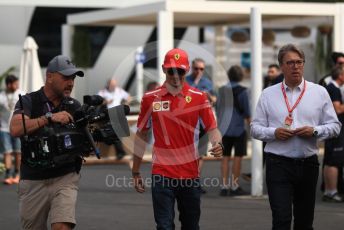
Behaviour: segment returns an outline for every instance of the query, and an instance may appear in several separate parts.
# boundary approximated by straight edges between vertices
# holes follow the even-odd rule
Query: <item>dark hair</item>
[[[279,70],[280,69],[279,65],[275,64],[271,64],[267,67],[270,69],[271,68],[275,68]]]
[[[7,75],[7,77],[5,79],[5,84],[7,85],[12,83],[18,81],[18,78],[16,76],[9,74],[11,75]]]
[[[331,72],[331,76],[333,80],[337,80],[340,75],[344,73],[344,68],[340,66],[336,67],[334,67]]]
[[[332,60],[334,64],[336,64],[338,59],[338,58],[343,57],[344,57],[344,53],[340,52],[332,52],[331,57]]]
[[[146,87],[146,91],[150,91],[153,90],[160,85],[157,81],[152,81],[148,83]]]
[[[192,65],[193,65],[198,62],[201,62],[205,64],[205,61],[201,58],[195,58],[194,60],[193,58]]]
[[[305,55],[303,51],[299,48],[293,44],[287,44],[280,48],[278,55],[278,61],[280,66],[283,62],[283,59],[285,55],[289,52],[293,52],[297,53],[305,62]]]
[[[241,67],[237,65],[235,65],[231,67],[230,68],[227,73],[227,75],[230,81],[238,82],[242,81],[242,80],[244,76],[244,75],[243,71]]]

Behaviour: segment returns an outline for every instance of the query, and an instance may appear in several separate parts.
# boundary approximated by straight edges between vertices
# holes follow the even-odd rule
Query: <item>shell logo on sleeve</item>
[[[159,102],[153,102],[153,112],[160,111],[161,111],[161,101]]]

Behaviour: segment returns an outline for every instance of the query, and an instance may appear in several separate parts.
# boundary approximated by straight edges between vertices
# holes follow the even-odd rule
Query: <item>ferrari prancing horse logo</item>
[[[180,54],[178,53],[177,52],[174,56],[175,60],[179,60],[180,58]]]
[[[185,99],[187,103],[190,103],[192,99],[191,96],[186,96]]]

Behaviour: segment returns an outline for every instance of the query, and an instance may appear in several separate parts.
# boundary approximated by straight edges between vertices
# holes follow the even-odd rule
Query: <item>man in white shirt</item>
[[[102,96],[105,100],[106,105],[107,103],[107,108],[111,108],[122,104],[129,104],[131,99],[129,94],[123,89],[121,87],[117,86],[117,81],[113,78],[108,80],[105,89],[99,90],[98,95]],[[120,140],[119,140],[115,142],[114,147],[115,145],[117,159],[120,160],[124,157],[126,153]]]
[[[25,95],[19,88],[19,82],[17,77],[13,75],[8,75],[5,80],[6,88],[4,91],[0,92],[0,154],[4,154],[4,162],[6,171],[5,176],[3,183],[8,185],[13,184],[19,184],[19,172],[21,157],[21,148],[20,139],[10,135],[9,126],[10,121],[14,110],[14,107],[19,98],[19,94]],[[12,164],[12,154],[15,158],[15,166],[14,172],[11,172]]]
[[[290,229],[292,219],[294,215],[294,229],[313,229],[314,210],[316,189],[319,171],[317,140],[335,137],[339,134],[341,127],[329,96],[325,88],[316,84],[307,81],[303,78],[305,58],[304,52],[293,44],[284,45],[279,51],[278,61],[285,78],[283,82],[267,88],[262,93],[257,105],[256,110],[251,126],[251,135],[255,138],[267,142],[265,149],[266,155],[266,179],[270,204],[273,220],[273,229]]]
[[[127,104],[131,101],[130,96],[125,90],[118,86],[117,85],[117,81],[114,79],[109,79],[107,82],[105,89],[100,90],[98,94],[103,97],[106,101],[107,107],[110,108],[117,106],[124,103],[125,104]]]

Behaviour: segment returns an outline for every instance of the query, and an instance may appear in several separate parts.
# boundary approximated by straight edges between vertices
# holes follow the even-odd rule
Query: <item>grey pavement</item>
[[[155,229],[153,216],[151,196],[149,187],[145,194],[138,194],[130,187],[130,171],[128,165],[124,164],[116,164],[114,165],[88,165],[83,167],[78,199],[77,210],[77,225],[76,229],[88,230],[99,229],[106,230],[110,229],[143,230],[150,230]],[[207,178],[208,183],[212,182],[214,186],[206,187],[207,193],[202,196],[202,212],[200,224],[201,229],[208,230],[244,230],[248,229],[259,230],[271,229],[271,214],[267,198],[254,199],[250,197],[241,198],[223,197],[219,197],[219,175],[220,161],[207,161],[204,166],[203,175],[203,179]],[[314,225],[315,229],[327,229],[336,230],[343,229],[344,221],[344,204],[325,203],[321,201],[321,193],[319,188],[317,196]],[[16,191],[16,186],[10,186],[0,185],[0,229],[5,230],[20,229],[18,214],[18,203]],[[149,162],[142,165],[142,170],[144,177],[149,179],[150,166]],[[243,171],[248,171],[250,164],[250,159],[245,159],[243,163]],[[244,181],[240,181],[241,186],[248,191],[250,188],[250,184]],[[176,212],[176,229],[180,229],[180,225],[178,221],[178,212]]]

